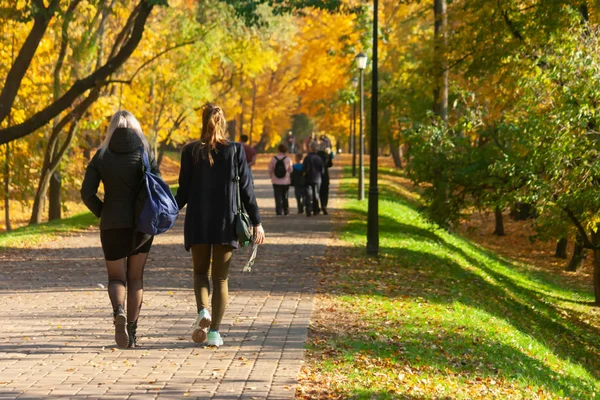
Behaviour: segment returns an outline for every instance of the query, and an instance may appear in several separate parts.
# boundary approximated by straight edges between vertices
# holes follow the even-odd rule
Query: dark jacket
[[[318,154],[314,153],[308,153],[303,162],[303,170],[307,184],[316,183],[321,183],[324,172],[324,166],[322,158]]]
[[[328,155],[326,151],[321,150],[316,153],[322,158],[324,166],[323,180],[322,184],[329,185],[330,181],[329,174],[328,170],[333,166],[332,159],[333,161],[334,155],[331,151]]]
[[[180,209],[187,205],[184,229],[184,244],[187,251],[194,244],[228,244],[234,247],[238,246],[237,237],[235,230],[234,214],[237,209],[237,192],[234,177],[234,161],[237,162],[239,172],[241,201],[254,225],[261,223],[261,217],[254,193],[251,175],[242,145],[238,143],[231,143],[227,146],[217,145],[217,149],[212,152],[214,163],[212,168],[206,158],[196,162],[194,149],[198,141],[187,144],[182,150],[179,186],[176,197]],[[233,156],[235,147],[235,161]]]
[[[140,146],[142,146],[142,142],[135,132],[129,129],[118,128],[113,134],[107,149],[97,151],[87,167],[85,177],[80,191],[83,202],[97,217],[101,218],[100,229],[134,228],[135,206],[139,187],[143,174]],[[152,173],[161,176],[153,152],[149,151],[149,159]],[[104,201],[100,200],[97,194],[100,181],[104,184]]]
[[[306,186],[305,178],[303,172],[303,165],[300,163],[296,163],[298,164],[293,164],[293,170],[291,174],[290,175],[291,181],[291,185],[295,187],[302,188]]]

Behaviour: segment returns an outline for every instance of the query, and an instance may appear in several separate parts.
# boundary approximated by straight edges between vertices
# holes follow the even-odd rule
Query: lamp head
[[[359,84],[359,81],[357,77],[354,77],[352,80],[352,84],[353,88],[357,88]]]
[[[366,67],[368,58],[366,54],[362,52],[355,57],[358,69],[360,70],[364,70]]]

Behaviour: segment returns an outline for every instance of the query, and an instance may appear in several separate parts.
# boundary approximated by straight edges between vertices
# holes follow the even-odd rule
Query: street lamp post
[[[368,206],[367,239],[367,243],[366,250],[368,254],[377,255],[379,251],[378,211],[378,108],[378,0],[374,0],[373,17],[373,56],[372,79],[371,121],[370,160],[370,176]]]
[[[351,141],[352,165],[352,177],[356,177],[356,99],[353,95],[353,111],[352,118]],[[356,92],[358,85],[359,81],[357,77],[354,77],[352,81],[352,85]]]
[[[365,148],[364,139],[364,130],[363,126],[364,116],[364,69],[366,68],[367,60],[367,55],[361,52],[356,57],[357,66],[360,72],[359,84],[360,86],[360,107],[359,130],[360,151],[359,156],[359,169],[358,192],[358,200],[364,200],[364,146]]]

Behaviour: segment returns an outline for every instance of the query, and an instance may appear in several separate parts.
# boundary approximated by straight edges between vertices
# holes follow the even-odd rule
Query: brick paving
[[[330,237],[331,220],[324,216],[309,218],[295,214],[295,199],[291,188],[290,201],[292,213],[289,217],[276,217],[273,210],[272,189],[265,173],[258,171],[255,175],[255,184],[267,236],[267,243],[259,248],[257,263],[252,273],[240,273],[247,251],[235,251],[230,276],[230,301],[221,329],[226,344],[218,349],[206,348],[191,341],[192,327],[196,314],[192,283],[191,256],[182,247],[182,217],[173,230],[156,238],[146,269],[144,303],[138,329],[140,348],[128,350],[115,348],[110,302],[104,287],[107,283],[98,232],[92,231],[57,239],[28,250],[9,250],[0,254],[0,398],[54,398],[151,399],[155,398],[276,399],[294,398],[311,313],[319,261],[323,256]]]

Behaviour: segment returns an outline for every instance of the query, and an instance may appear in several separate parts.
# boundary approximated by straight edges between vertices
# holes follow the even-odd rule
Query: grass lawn
[[[531,399],[556,398],[589,399],[600,397],[600,330],[598,309],[590,306],[593,299],[591,290],[581,291],[556,278],[504,259],[465,238],[431,227],[419,213],[419,200],[399,171],[382,169],[380,179],[380,223],[381,253],[379,258],[365,257],[367,202],[353,200],[356,192],[355,179],[346,178],[342,180],[343,209],[337,218],[339,240],[328,251],[309,340],[308,360],[302,371],[301,388],[296,395],[300,398],[326,397],[337,398],[466,398]]]
[[[84,212],[71,217],[60,220],[40,224],[32,226],[26,226],[18,228],[10,232],[6,232],[0,233],[0,250],[8,248],[26,248],[51,238],[73,232],[85,230],[98,225],[98,220],[91,212]]]

